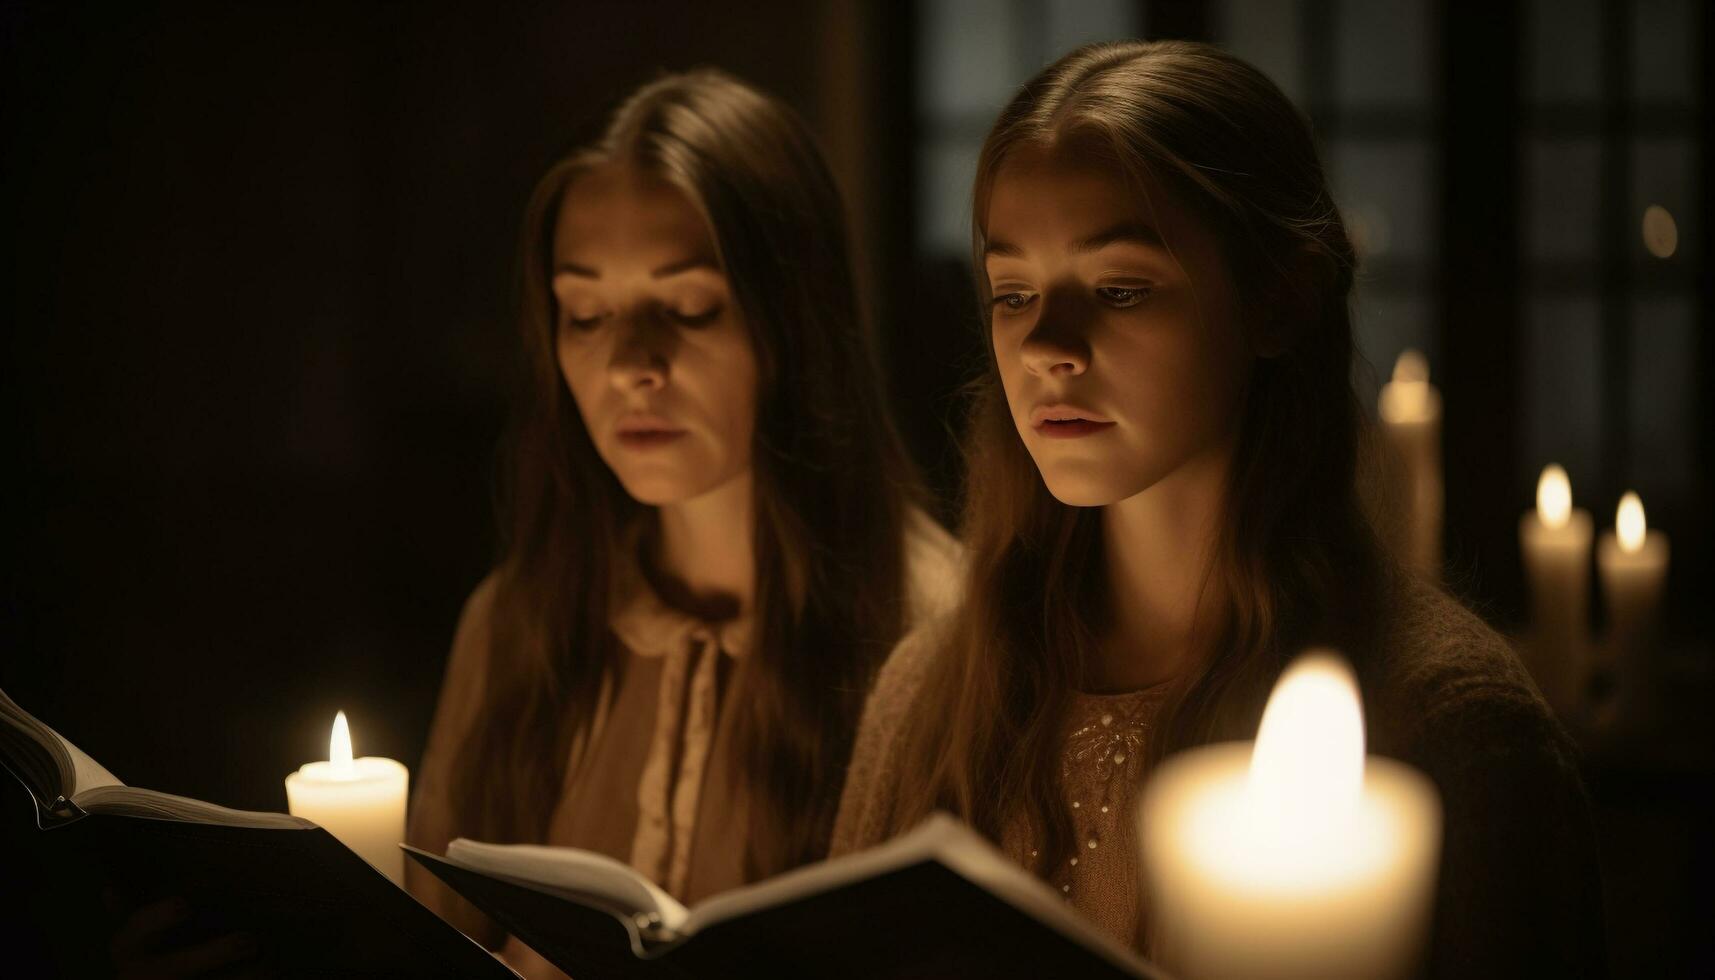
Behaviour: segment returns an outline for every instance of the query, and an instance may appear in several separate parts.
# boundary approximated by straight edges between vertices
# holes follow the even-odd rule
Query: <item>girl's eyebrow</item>
[[[651,272],[651,277],[657,279],[665,278],[695,270],[705,269],[718,272],[719,266],[712,257],[704,255],[696,255],[659,267]],[[598,270],[567,261],[559,261],[554,268],[553,277],[569,276],[595,280],[602,279],[601,274]]]
[[[1155,229],[1147,225],[1127,221],[1113,226],[1074,244],[1073,248],[1074,252],[1085,252],[1096,251],[1114,244],[1132,244],[1155,249],[1166,249],[1165,242]]]
[[[1166,246],[1163,238],[1153,227],[1133,221],[1125,221],[1072,243],[1072,251],[1076,253],[1094,252],[1114,244],[1130,244],[1149,248],[1165,250]],[[984,258],[1001,257],[1021,257],[1026,253],[1022,247],[1001,239],[988,239],[984,249]]]

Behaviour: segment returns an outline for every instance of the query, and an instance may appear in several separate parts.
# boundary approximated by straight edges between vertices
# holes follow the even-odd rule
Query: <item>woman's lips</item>
[[[1041,405],[1032,411],[1031,426],[1038,432],[1051,438],[1078,438],[1094,434],[1113,427],[1115,423],[1096,413],[1076,406],[1063,404]]]
[[[623,446],[633,449],[648,449],[663,446],[673,442],[687,434],[682,430],[629,430],[618,432],[617,437]]]
[[[647,449],[667,445],[684,436],[687,432],[660,417],[644,414],[627,416],[616,425],[616,436],[622,446],[634,449]]]
[[[1049,438],[1064,439],[1078,438],[1094,434],[1112,428],[1116,423],[1083,419],[1068,419],[1066,420],[1045,420],[1035,426],[1036,431]]]

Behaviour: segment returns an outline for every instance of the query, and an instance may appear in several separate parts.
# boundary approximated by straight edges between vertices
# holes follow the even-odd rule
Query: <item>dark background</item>
[[[1674,536],[1664,661],[1677,696],[1637,732],[1578,731],[1604,843],[1615,970],[1641,976],[1710,966],[1713,789],[1710,752],[1711,386],[1708,153],[1710,7],[1700,3],[1285,3],[1098,3],[1004,2],[665,2],[511,5],[502,11],[420,5],[80,8],[12,3],[0,10],[0,209],[5,244],[6,562],[0,687],[131,783],[245,808],[284,809],[282,777],[324,752],[334,710],[350,715],[358,753],[417,763],[459,604],[492,560],[490,478],[513,365],[512,278],[519,216],[534,178],[626,92],[662,70],[714,63],[786,98],[817,131],[849,198],[901,423],[949,514],[956,487],[953,392],[977,352],[967,266],[934,232],[936,208],[964,207],[958,169],[1007,91],[1059,50],[1039,50],[1064,25],[1126,23],[1134,35],[1218,40],[1259,61],[1312,113],[1349,214],[1392,216],[1392,252],[1374,234],[1359,331],[1379,371],[1408,343],[1429,350],[1446,400],[1449,581],[1499,628],[1517,631],[1523,602],[1515,530],[1546,454],[1568,452],[1579,493],[1605,529],[1620,490],[1640,480],[1652,522]],[[1655,265],[1636,257],[1635,176],[1652,172],[1639,140],[1685,146],[1693,169],[1677,217],[1682,253]],[[1593,147],[1591,185],[1548,204],[1589,213],[1591,255],[1541,254],[1542,184],[1560,146]],[[1536,350],[1564,296],[1589,305],[1591,358],[1569,367],[1564,451]],[[1690,97],[1657,97],[1627,81],[1650,64],[1659,43],[1692,45]],[[1009,54],[970,110],[945,77],[998,38]],[[1593,43],[1595,86],[1581,96],[1540,92],[1559,53],[1587,66]],[[1394,103],[1370,97],[1404,72],[1385,53],[1405,43],[1423,77]],[[1649,341],[1651,298],[1680,311],[1679,344]],[[1418,169],[1365,166],[1373,148],[1404,147]],[[1682,394],[1659,412],[1648,406],[1658,383]],[[17,817],[28,803],[9,785],[0,803]]]

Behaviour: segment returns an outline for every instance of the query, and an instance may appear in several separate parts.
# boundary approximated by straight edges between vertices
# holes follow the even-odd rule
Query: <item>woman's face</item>
[[[597,451],[632,497],[651,506],[678,503],[704,495],[749,472],[758,368],[748,329],[734,303],[706,222],[684,193],[662,179],[610,164],[576,176],[563,196],[554,233],[552,287],[555,302],[556,344],[559,367]]]
[[[988,203],[985,266],[993,298],[991,337],[1011,416],[1050,493],[1069,506],[1102,506],[1142,493],[1194,458],[1229,447],[1253,358],[1241,332],[1234,284],[1215,237],[1193,214],[1153,183],[1146,184],[1147,199],[1118,174],[1070,155],[1021,147],[1008,155],[997,172]]]

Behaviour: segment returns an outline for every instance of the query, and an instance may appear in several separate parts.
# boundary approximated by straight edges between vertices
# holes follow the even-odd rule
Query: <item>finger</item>
[[[141,907],[132,912],[115,932],[111,941],[111,948],[116,954],[133,955],[151,945],[163,932],[184,919],[189,913],[189,905],[182,898],[167,898]]]

